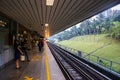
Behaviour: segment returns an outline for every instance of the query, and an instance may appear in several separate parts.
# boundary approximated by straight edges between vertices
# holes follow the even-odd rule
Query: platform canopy
[[[0,12],[5,14],[14,20],[18,22],[26,27],[31,30],[36,31],[41,34],[44,35],[44,33],[46,33],[51,36],[52,35],[64,30],[80,22],[97,14],[107,9],[120,3],[120,0],[46,0],[48,1],[44,0],[0,0]],[[46,23],[47,27],[45,25]],[[52,1],[54,2],[51,2]]]

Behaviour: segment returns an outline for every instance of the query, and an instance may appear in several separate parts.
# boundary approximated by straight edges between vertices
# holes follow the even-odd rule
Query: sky
[[[120,4],[119,4],[115,6],[110,9],[120,10]]]

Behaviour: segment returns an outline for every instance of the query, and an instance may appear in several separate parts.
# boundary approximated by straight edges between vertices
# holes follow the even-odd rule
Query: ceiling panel
[[[37,31],[37,32],[42,34],[43,35],[46,28],[44,25],[46,23],[50,24],[49,25],[49,27],[50,35],[51,35],[55,34],[72,26],[84,20],[93,16],[94,15],[98,14],[98,13],[107,9],[111,7],[120,3],[120,0],[54,0],[54,2],[53,6],[46,6],[46,1],[44,0],[0,0],[0,12],[4,13],[5,14],[11,18],[24,25],[26,28]]]

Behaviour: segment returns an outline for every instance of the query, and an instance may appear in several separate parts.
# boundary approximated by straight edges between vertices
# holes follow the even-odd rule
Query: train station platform
[[[28,52],[30,58],[30,62],[24,61],[25,62],[20,62],[21,68],[19,69],[15,69],[15,62],[13,61],[3,68],[0,72],[0,80],[65,80],[65,79],[60,69],[55,60],[48,47],[46,43],[45,44],[45,45],[41,52],[40,53],[37,46],[33,49]]]

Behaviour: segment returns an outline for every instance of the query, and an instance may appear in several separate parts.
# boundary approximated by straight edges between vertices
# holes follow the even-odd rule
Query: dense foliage
[[[71,28],[64,31],[58,34],[57,34],[50,38],[50,40],[53,40],[53,42],[56,41],[52,39],[56,39],[59,41],[66,40],[67,40],[75,36],[79,36],[88,35],[95,34],[93,35],[104,33],[109,33],[110,36],[117,39],[120,39],[120,10],[114,10],[110,9],[108,10],[103,12],[93,17],[82,22],[81,22],[79,26],[76,26],[76,25],[72,27]]]
[[[115,25],[112,29],[112,37],[113,37],[120,40],[120,22],[114,22],[114,26]]]

